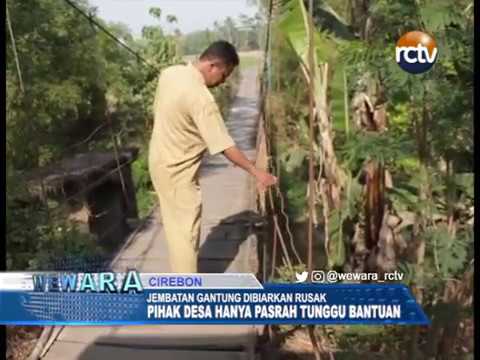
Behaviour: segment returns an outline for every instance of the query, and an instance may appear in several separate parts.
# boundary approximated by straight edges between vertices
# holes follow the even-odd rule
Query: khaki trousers
[[[201,195],[199,183],[174,184],[169,178],[163,170],[161,166],[156,166],[150,170],[152,181],[159,200],[161,212],[161,219],[168,247],[171,271],[175,273],[196,273],[198,270],[197,262],[200,236],[201,204]]]

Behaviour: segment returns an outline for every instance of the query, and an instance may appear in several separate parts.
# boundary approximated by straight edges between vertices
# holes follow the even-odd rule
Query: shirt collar
[[[196,80],[197,79],[201,84],[205,85],[205,80],[201,72],[196,68],[192,62],[189,62],[187,66],[189,67],[193,74]]]

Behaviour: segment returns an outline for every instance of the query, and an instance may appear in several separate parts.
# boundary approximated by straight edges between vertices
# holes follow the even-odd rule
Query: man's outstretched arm
[[[223,153],[227,159],[229,159],[231,162],[240,167],[255,177],[262,190],[269,186],[273,185],[277,182],[277,178],[271,174],[260,169],[256,168],[252,161],[248,160],[242,151],[237,148],[235,145],[223,151]]]

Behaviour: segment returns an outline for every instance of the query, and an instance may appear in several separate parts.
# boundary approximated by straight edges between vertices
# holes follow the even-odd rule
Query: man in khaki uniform
[[[159,199],[163,224],[168,245],[172,272],[187,273],[197,272],[197,259],[200,235],[201,197],[198,175],[199,166],[203,155],[207,149],[212,155],[222,153],[231,161],[256,177],[259,186],[264,188],[275,183],[277,179],[270,174],[256,168],[235,145],[226,128],[216,102],[208,89],[222,84],[228,77],[239,63],[238,56],[234,47],[226,41],[219,41],[212,44],[203,52],[198,61],[192,64],[171,66],[163,71],[159,79],[154,102],[154,125],[149,152],[149,168],[152,181]]]

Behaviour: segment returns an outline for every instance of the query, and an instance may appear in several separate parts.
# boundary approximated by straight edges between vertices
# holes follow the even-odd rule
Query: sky
[[[164,25],[166,31],[171,31],[175,27],[180,29],[182,33],[186,33],[197,30],[202,30],[213,25],[214,21],[221,21],[228,16],[235,18],[241,13],[251,16],[257,12],[257,6],[252,6],[247,4],[247,0],[88,0],[92,6],[97,7],[97,15],[101,18],[109,22],[121,22],[127,25],[135,36],[139,36],[143,26],[155,24],[155,19],[148,13],[149,7],[159,7],[162,11],[162,25]],[[167,25],[165,18],[170,14],[176,16],[179,22],[172,27]]]

